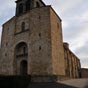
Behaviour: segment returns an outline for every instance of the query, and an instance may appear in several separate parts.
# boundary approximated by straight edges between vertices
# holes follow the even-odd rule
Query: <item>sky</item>
[[[80,59],[81,63],[81,66],[84,68],[88,68],[88,0],[42,0],[44,1],[46,5],[51,5],[56,12],[62,20],[63,41],[69,43],[69,47],[76,56]],[[15,0],[0,0],[0,27],[0,38],[1,36],[2,28],[2,24],[9,20],[9,19],[15,15],[15,6],[16,8]]]

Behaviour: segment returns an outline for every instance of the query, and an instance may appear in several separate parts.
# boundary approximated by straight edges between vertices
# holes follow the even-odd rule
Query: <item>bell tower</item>
[[[58,16],[50,5],[45,5],[42,0],[17,0],[16,3],[16,15],[3,25],[2,40],[2,47],[1,45],[3,55],[0,63],[4,63],[5,64],[0,64],[1,65],[0,68],[2,68],[0,72],[0,74],[7,75],[31,75],[31,80],[36,82],[45,81],[45,82],[47,81],[51,82],[52,81],[56,81],[59,77],[64,76],[65,76],[65,68],[64,55],[63,42],[62,31],[61,20],[59,16]]]
[[[17,0],[16,3],[16,16],[18,16],[22,15],[22,14],[27,12],[34,8],[41,7],[41,6],[45,6],[45,4],[41,1],[43,0]]]

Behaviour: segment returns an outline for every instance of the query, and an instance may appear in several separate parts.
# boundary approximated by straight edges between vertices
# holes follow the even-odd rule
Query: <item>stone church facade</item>
[[[0,54],[0,75],[22,75],[41,76],[47,77],[50,76],[62,76],[70,78],[78,78],[79,76],[79,71],[81,67],[80,64],[80,60],[72,53],[68,47],[68,44],[66,43],[63,44],[62,27],[62,21],[50,5],[45,5],[45,3],[41,0],[17,0],[16,3],[16,12],[15,16],[8,21],[4,24],[3,25],[2,34]]]

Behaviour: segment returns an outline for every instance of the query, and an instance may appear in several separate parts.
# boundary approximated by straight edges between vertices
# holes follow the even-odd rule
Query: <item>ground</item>
[[[80,88],[88,88],[88,78],[83,78],[85,79],[73,79],[60,82],[63,83],[67,85],[69,85]]]
[[[29,76],[0,76],[0,88],[88,88],[88,79],[73,79],[64,81],[54,82],[31,82],[31,77]]]

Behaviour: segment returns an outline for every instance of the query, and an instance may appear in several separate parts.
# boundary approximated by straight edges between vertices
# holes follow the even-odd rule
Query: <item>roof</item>
[[[45,5],[45,4],[42,0],[38,0],[42,3],[43,3],[44,7]],[[16,0],[15,2],[17,3],[23,0]]]
[[[87,70],[88,72],[88,68],[81,68],[81,70]]]

